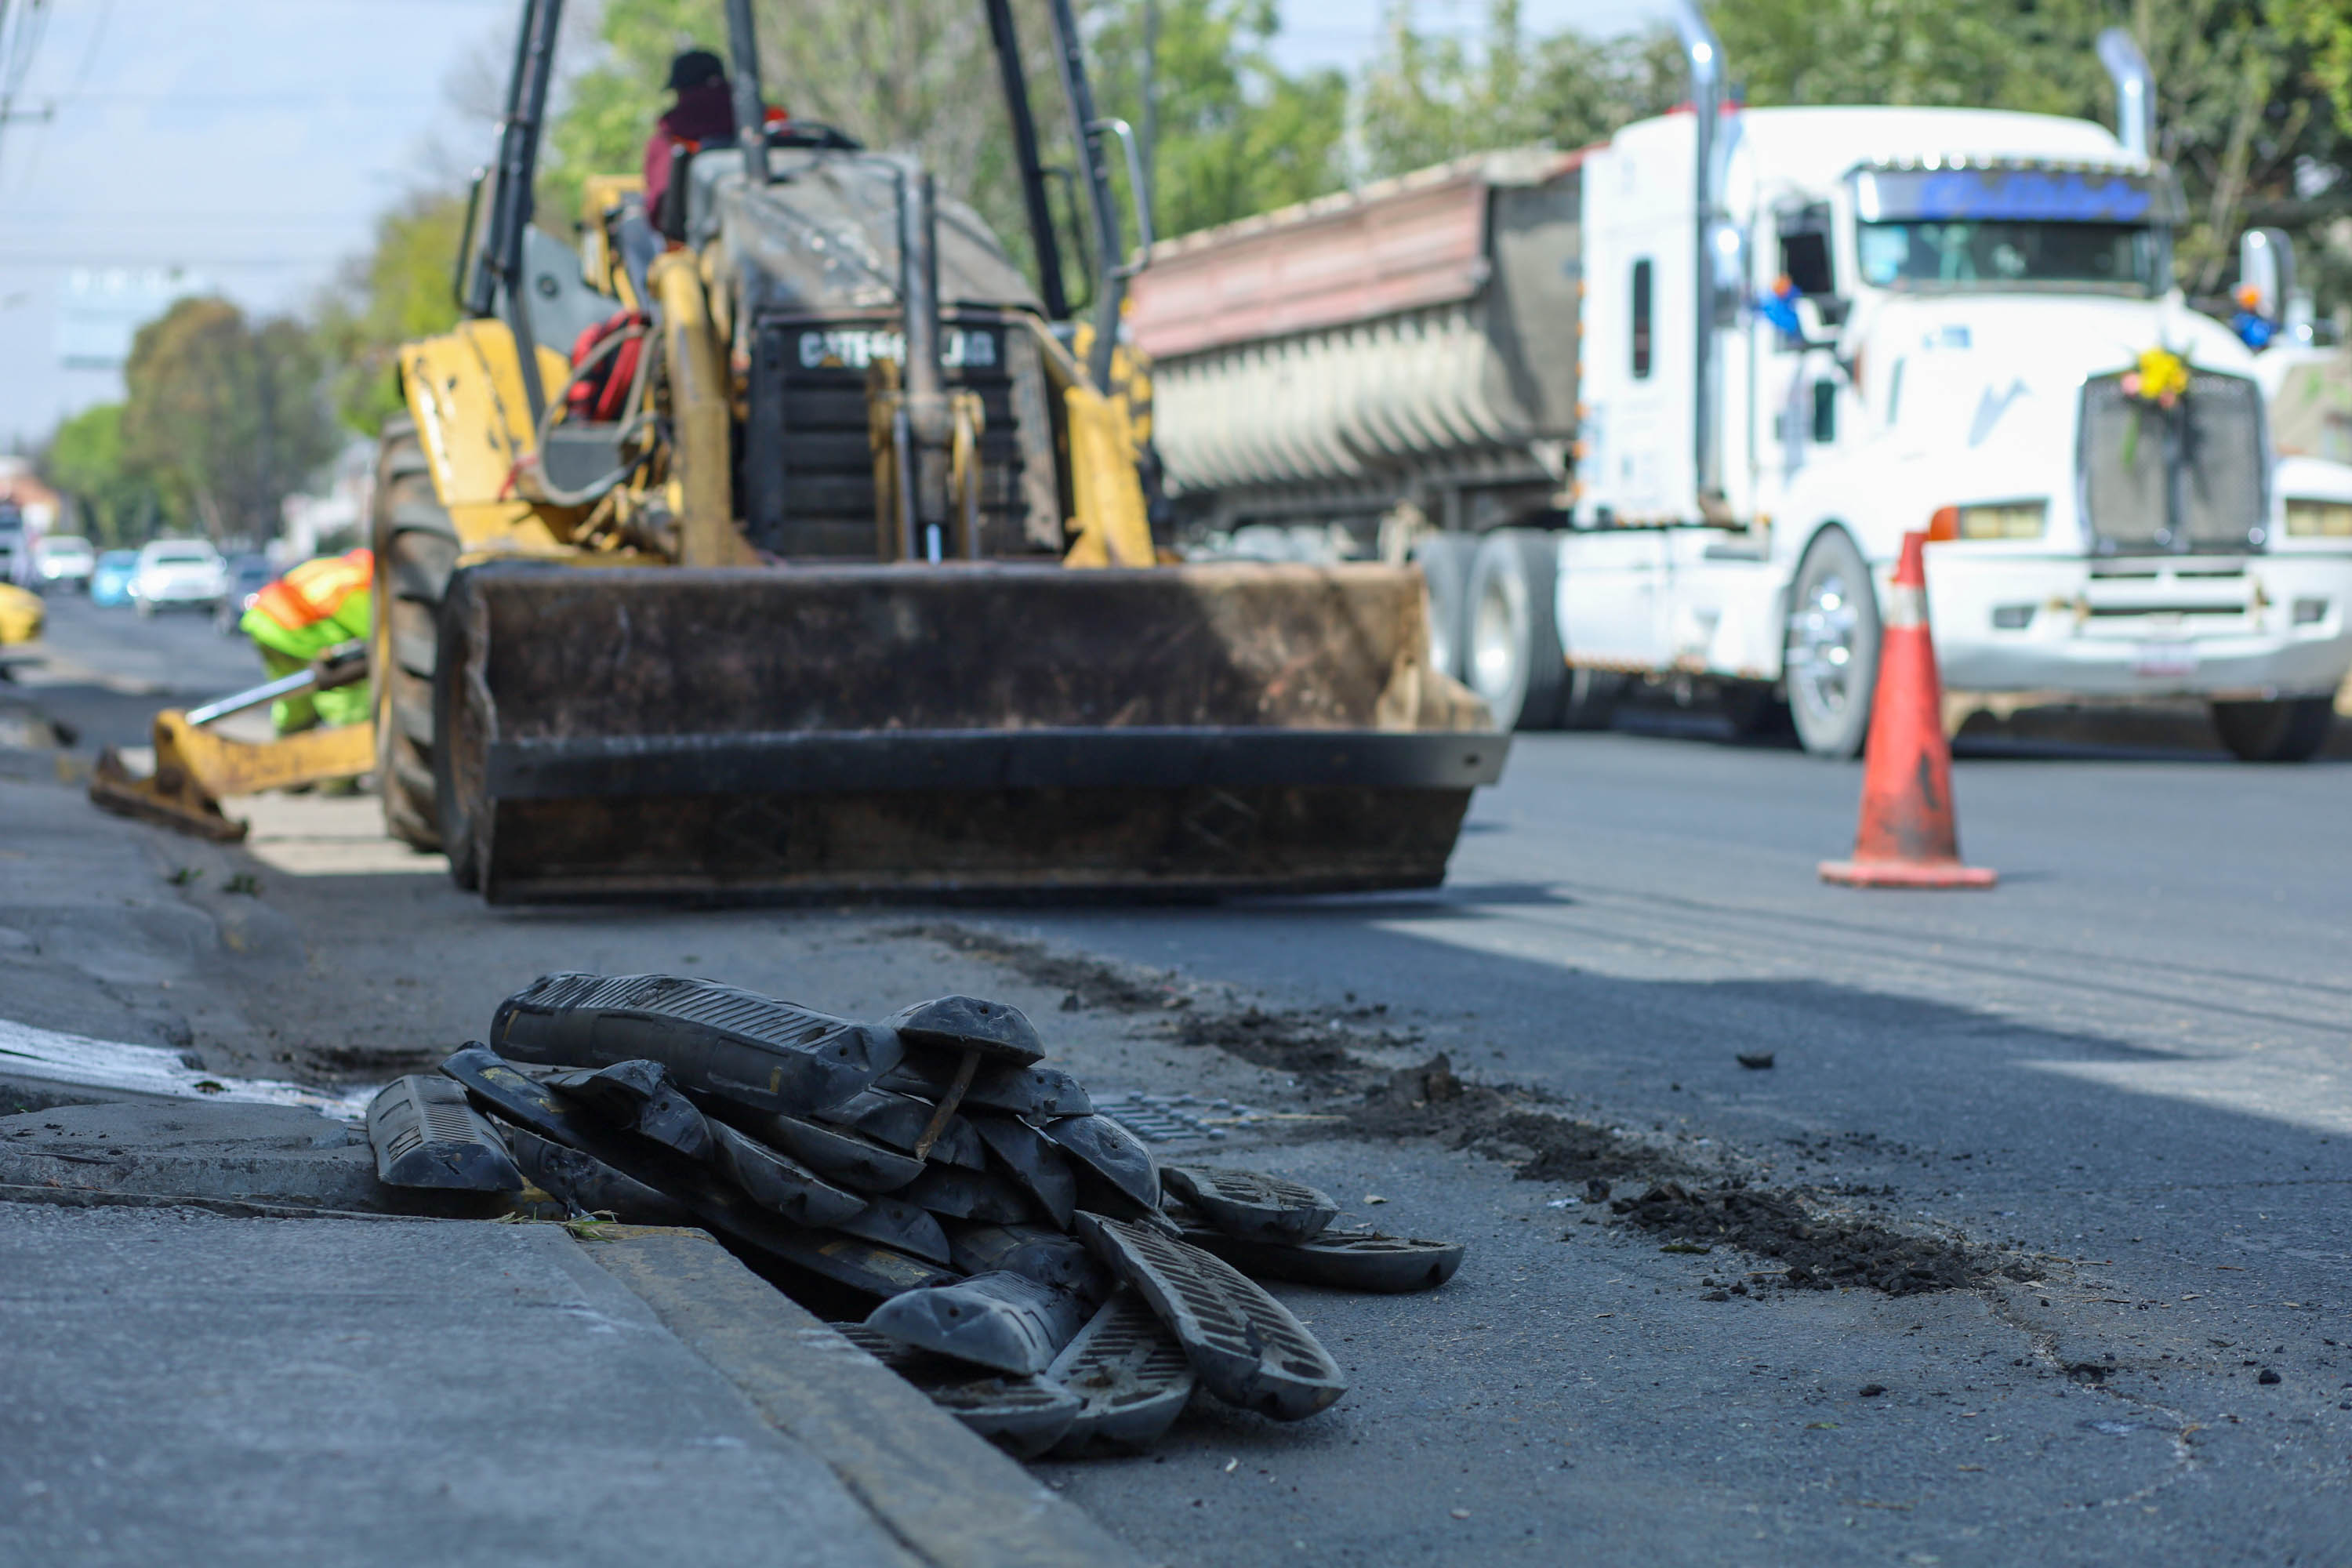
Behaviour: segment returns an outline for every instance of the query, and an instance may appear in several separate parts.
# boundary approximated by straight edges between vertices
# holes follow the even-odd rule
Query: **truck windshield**
[[[2159,248],[2153,229],[2144,225],[2006,220],[1960,220],[1864,223],[1858,226],[1861,277],[1871,286],[1898,290],[2087,289],[2155,294]]]

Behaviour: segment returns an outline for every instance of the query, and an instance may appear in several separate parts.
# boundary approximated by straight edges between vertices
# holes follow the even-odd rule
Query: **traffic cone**
[[[1822,862],[1818,870],[1822,879],[1851,886],[1936,889],[1993,887],[1995,871],[1963,865],[1958,857],[1950,782],[1950,755],[1941,721],[1941,689],[1927,611],[1924,574],[1925,532],[1906,533],[1885,606],[1855,848],[1851,860]]]

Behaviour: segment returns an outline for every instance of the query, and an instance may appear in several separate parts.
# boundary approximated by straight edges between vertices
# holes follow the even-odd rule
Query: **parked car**
[[[34,588],[44,593],[55,589],[87,591],[95,563],[95,552],[89,540],[75,536],[57,535],[43,538],[33,546]]]
[[[215,628],[224,636],[236,636],[244,613],[251,607],[261,590],[279,574],[265,555],[241,554],[230,558],[227,563],[227,589],[215,610]]]
[[[102,552],[94,564],[89,589],[93,605],[117,608],[130,603],[129,581],[138,561],[138,552],[127,550]]]
[[[181,607],[211,610],[227,593],[226,566],[219,552],[209,542],[198,540],[166,540],[152,542],[142,548],[130,579],[129,595],[139,615],[149,617],[161,609]]]

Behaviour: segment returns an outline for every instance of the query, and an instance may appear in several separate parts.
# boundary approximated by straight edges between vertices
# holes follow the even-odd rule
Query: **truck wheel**
[[[2316,755],[2326,740],[2334,719],[2333,703],[2327,697],[2259,701],[2215,701],[2210,705],[2214,726],[2225,746],[2239,760],[2250,762],[2305,762]]]
[[[1857,546],[1843,529],[1832,525],[1816,535],[1801,558],[1791,593],[1783,657],[1790,712],[1801,745],[1812,755],[1849,760],[1861,752],[1868,729],[1878,663],[1881,625],[1870,572]]]
[[[1478,546],[1475,539],[1453,532],[1426,535],[1413,546],[1411,558],[1421,569],[1427,584],[1431,665],[1456,680],[1464,679],[1466,666],[1464,649],[1470,580]]]
[[[1534,530],[1504,529],[1489,533],[1478,547],[1470,578],[1465,643],[1465,680],[1488,704],[1499,727],[1507,730],[1543,730],[1558,727],[1569,676],[1555,623],[1555,586],[1559,547],[1553,535]]]
[[[441,849],[434,774],[435,721],[433,699],[437,615],[461,547],[454,525],[435,493],[426,458],[411,420],[388,421],[382,438],[371,532],[375,559],[373,595],[378,784],[389,835],[423,851]]]

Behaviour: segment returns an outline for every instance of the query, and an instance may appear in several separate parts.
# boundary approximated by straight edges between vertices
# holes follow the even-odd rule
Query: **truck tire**
[[[2259,701],[2216,701],[2210,704],[2212,721],[2224,745],[2241,762],[2300,763],[2315,757],[2325,743],[2335,718],[2331,699],[2322,697]]]
[[[378,784],[385,826],[390,836],[425,852],[441,848],[434,771],[435,719],[433,695],[438,611],[461,548],[455,527],[435,492],[427,461],[412,420],[387,421],[382,437],[371,529],[375,562],[373,595]]]
[[[1784,650],[1784,668],[1790,717],[1803,749],[1819,757],[1844,760],[1860,754],[1866,738],[1878,665],[1881,623],[1870,571],[1858,548],[1844,529],[1832,524],[1816,534],[1801,559],[1790,595]]]
[[[1569,675],[1555,622],[1555,590],[1559,545],[1554,535],[1535,530],[1502,529],[1489,533],[1478,547],[1470,577],[1465,641],[1465,681],[1488,703],[1498,727],[1507,730],[1544,731],[1559,726]]]
[[[1425,536],[1413,546],[1410,559],[1422,569],[1428,588],[1430,651],[1432,667],[1458,681],[1464,679],[1466,667],[1465,650],[1469,584],[1478,546],[1476,539],[1457,533],[1438,533]]]

